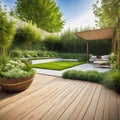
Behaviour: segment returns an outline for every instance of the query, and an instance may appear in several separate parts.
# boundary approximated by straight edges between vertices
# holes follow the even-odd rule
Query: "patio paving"
[[[99,72],[106,72],[110,70],[110,68],[104,67],[106,68],[102,68],[94,67],[93,64],[85,63],[87,64],[84,64],[76,66],[63,70],[59,71],[55,70],[41,69],[39,69],[35,68],[36,72],[41,74],[48,75],[58,76],[62,76],[63,73],[68,70],[80,70],[84,71],[91,70],[95,70]],[[53,59],[47,60],[49,59],[45,60],[40,60],[32,61],[33,64],[38,63],[42,63],[54,61],[59,61],[62,59],[58,58],[60,59]],[[72,58],[71,60],[73,60]]]

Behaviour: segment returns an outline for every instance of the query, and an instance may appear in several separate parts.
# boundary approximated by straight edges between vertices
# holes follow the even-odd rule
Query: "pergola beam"
[[[103,29],[90,30],[86,31],[76,32],[75,35],[77,35],[79,37],[88,41],[95,40],[102,40],[106,39],[113,38],[113,28],[105,28]]]

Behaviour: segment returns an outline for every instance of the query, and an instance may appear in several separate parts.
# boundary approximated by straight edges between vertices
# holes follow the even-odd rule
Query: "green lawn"
[[[47,69],[56,70],[61,70],[75,66],[79,65],[84,63],[84,62],[70,61],[54,61],[56,62],[52,62],[37,64],[33,64],[32,67],[35,68]]]

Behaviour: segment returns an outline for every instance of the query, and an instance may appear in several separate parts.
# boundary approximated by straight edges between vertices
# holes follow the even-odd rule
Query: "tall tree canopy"
[[[108,27],[114,27],[116,23],[116,21],[117,23],[119,18],[120,20],[120,0],[101,0],[101,2],[98,0],[97,0],[96,4],[93,4],[93,11],[96,17],[97,17],[96,22],[97,26],[101,28]]]
[[[59,8],[56,4],[54,0],[17,0],[16,3],[15,7],[14,8],[11,13],[13,13],[22,20],[25,21],[31,21],[36,24],[37,24],[37,27],[41,27],[40,28],[45,30],[49,32],[59,32],[62,28],[64,24],[64,20],[62,20],[62,13],[61,13]]]
[[[98,0],[96,4],[93,5],[93,8],[95,15],[98,19],[97,23],[99,26],[100,27],[111,27],[111,25],[114,29],[113,37],[112,46],[112,51],[116,54],[117,54],[118,61],[117,64],[120,69],[120,0],[101,0],[101,4],[100,6],[98,1],[100,0]]]

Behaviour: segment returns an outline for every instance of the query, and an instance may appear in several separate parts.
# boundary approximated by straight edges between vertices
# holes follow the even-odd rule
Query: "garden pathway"
[[[102,68],[94,67],[93,64],[85,63],[87,64],[84,64],[76,66],[63,70],[59,71],[55,70],[41,69],[36,69],[35,67],[36,72],[42,74],[49,75],[58,76],[62,76],[63,73],[68,70],[80,70],[84,71],[91,70],[95,70],[99,72],[106,72],[110,70],[110,69],[106,67],[107,68]],[[36,60],[32,61],[33,64],[40,63],[50,62],[55,61],[59,61],[62,59],[58,58],[60,59],[54,59],[40,60]],[[73,60],[72,58],[71,60]]]

